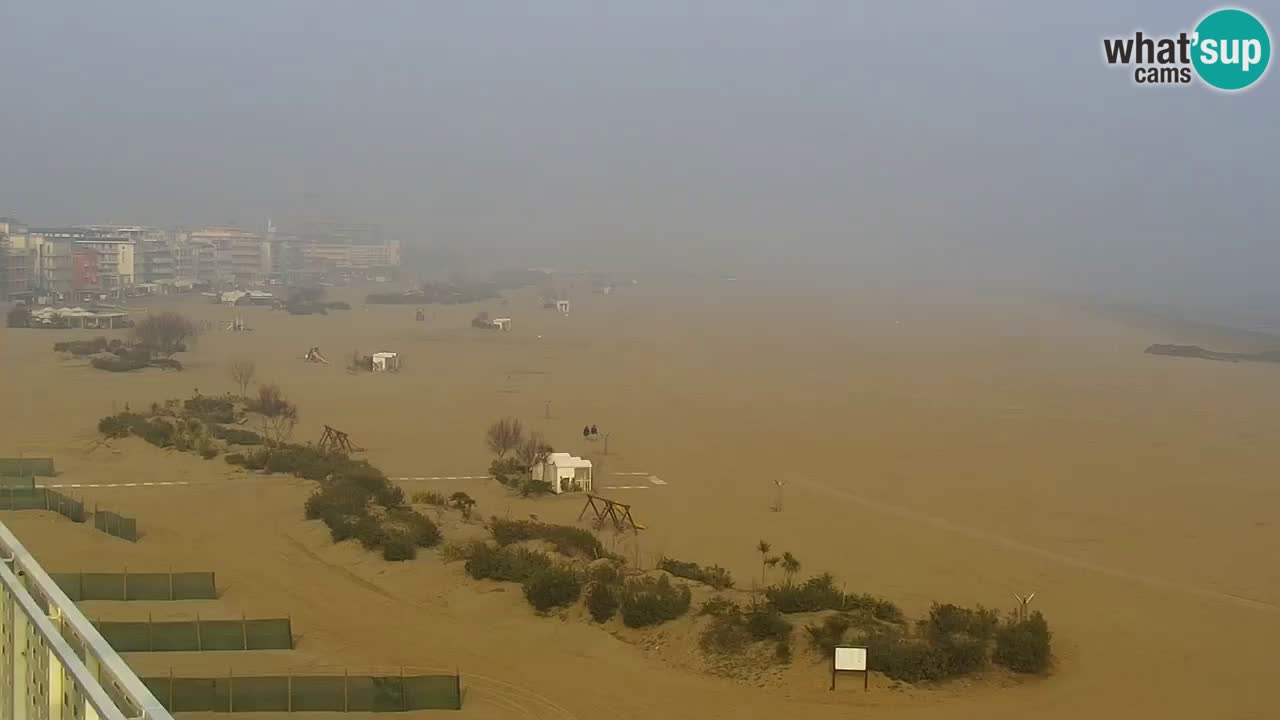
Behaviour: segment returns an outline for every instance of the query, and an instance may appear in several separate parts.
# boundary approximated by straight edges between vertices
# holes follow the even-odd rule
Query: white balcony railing
[[[0,720],[172,720],[171,716],[4,524],[0,525],[0,605]]]

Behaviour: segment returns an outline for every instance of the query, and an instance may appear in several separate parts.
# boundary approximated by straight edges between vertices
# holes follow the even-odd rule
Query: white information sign
[[[867,672],[867,651],[865,647],[835,647],[834,667],[835,671],[848,671]]]

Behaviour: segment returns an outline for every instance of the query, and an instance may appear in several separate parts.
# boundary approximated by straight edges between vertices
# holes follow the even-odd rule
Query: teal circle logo
[[[1209,14],[1196,25],[1192,61],[1198,75],[1208,85],[1224,91],[1242,90],[1257,82],[1266,71],[1271,54],[1270,38],[1264,23],[1248,12],[1237,9],[1221,9]]]

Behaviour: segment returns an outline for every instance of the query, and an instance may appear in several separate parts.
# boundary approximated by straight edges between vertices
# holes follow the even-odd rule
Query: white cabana
[[[567,492],[592,492],[592,463],[588,460],[562,452],[550,454],[543,463],[532,467],[532,480],[548,482],[551,486],[554,493],[559,494]]]
[[[400,361],[398,353],[390,352],[375,352],[372,356],[372,370],[375,372],[394,372],[399,370],[400,366]]]

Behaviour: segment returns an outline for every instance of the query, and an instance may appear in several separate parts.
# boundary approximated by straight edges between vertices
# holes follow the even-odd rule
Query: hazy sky
[[[17,2],[0,3],[5,59],[0,66],[0,211],[35,223],[92,222],[281,224],[302,216],[384,221],[392,235],[437,246],[546,247],[595,256],[676,258],[715,254],[761,262],[831,258],[864,272],[932,268],[958,278],[1015,278],[1062,287],[1202,286],[1212,295],[1279,286],[1280,75],[1275,70],[1246,94],[1221,95],[1200,87],[1136,88],[1128,70],[1103,64],[1102,36],[1187,30],[1214,5],[1182,0],[1139,2],[781,2],[770,0],[319,1],[315,0]],[[1252,5],[1276,35],[1280,3]]]

